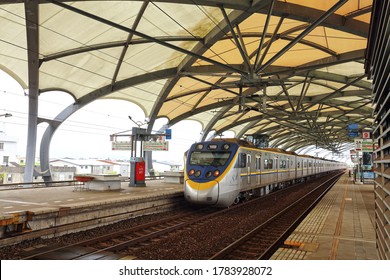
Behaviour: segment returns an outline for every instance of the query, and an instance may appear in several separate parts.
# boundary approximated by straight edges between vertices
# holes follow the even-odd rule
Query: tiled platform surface
[[[71,207],[94,204],[106,204],[115,201],[126,199],[132,200],[163,195],[167,195],[182,192],[183,188],[182,184],[175,184],[165,183],[160,179],[155,181],[147,181],[147,187],[128,187],[128,182],[123,182],[120,190],[108,191],[98,191],[76,188],[72,186],[47,188],[30,188],[7,190],[0,191],[0,221],[2,216],[20,211],[34,211],[52,209],[58,209],[64,207]]]
[[[276,260],[378,260],[375,239],[374,186],[366,184],[354,184],[351,178],[346,174],[339,179],[339,180],[306,218],[301,223],[285,242],[286,247],[280,249],[273,255],[271,259]]]

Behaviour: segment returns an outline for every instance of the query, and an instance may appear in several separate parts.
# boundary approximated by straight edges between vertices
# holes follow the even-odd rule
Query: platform
[[[128,182],[122,182],[119,190],[96,190],[71,186],[57,187],[24,188],[0,190],[0,246],[7,245],[9,241],[5,237],[7,231],[12,233],[14,231],[20,232],[29,231],[30,239],[32,235],[52,237],[116,222],[131,217],[168,210],[173,205],[172,201],[183,199],[183,188],[181,184],[168,184],[160,180],[152,180],[147,182],[147,187],[128,187]],[[23,241],[24,235],[22,234],[19,241]]]
[[[70,207],[82,204],[87,204],[91,203],[95,204],[126,198],[133,200],[160,195],[182,192],[184,186],[177,184],[164,183],[163,180],[152,180],[147,182],[147,188],[128,187],[128,182],[121,182],[121,190],[103,191],[96,191],[86,188],[82,191],[73,186],[57,187],[27,188],[22,188],[0,191],[0,216],[19,211],[33,211],[39,209],[48,209]]]
[[[272,256],[271,260],[378,260],[375,237],[375,215],[374,186],[363,184],[353,184],[352,179],[345,173],[313,210],[287,239],[285,242],[285,248],[281,248]]]
[[[285,247],[278,250],[270,259],[277,260],[378,260],[376,249],[375,236],[374,185],[355,185],[346,173],[326,195],[290,236],[285,243]],[[115,214],[115,216],[130,215],[131,211],[140,207],[152,207],[152,205],[165,205],[173,197],[182,198],[183,188],[181,184],[166,183],[162,180],[147,181],[147,188],[128,187],[128,182],[123,182],[120,190],[112,191],[95,191],[91,190],[75,191],[73,186],[63,187],[28,189],[21,189],[0,191],[0,223],[11,223],[18,219],[24,219],[22,213],[26,213],[25,219],[35,219],[35,223],[29,222],[36,229],[77,222],[101,215],[101,223],[113,222],[107,215]]]

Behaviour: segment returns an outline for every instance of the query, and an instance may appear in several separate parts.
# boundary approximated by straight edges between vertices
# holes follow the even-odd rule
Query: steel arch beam
[[[226,34],[229,29],[229,25],[225,22],[221,22],[211,31],[207,34],[202,43],[197,44],[193,49],[192,52],[197,54],[201,54],[206,51]],[[252,2],[251,3],[251,7],[245,11],[234,11],[230,14],[228,18],[231,24],[237,24],[241,22],[247,18],[252,14],[251,11],[253,12],[265,7],[272,2],[269,0],[265,0],[263,1],[257,0]],[[175,85],[180,77],[176,77],[176,78],[166,84],[164,90],[162,90],[159,96],[160,101],[156,103],[152,110],[151,114],[150,119],[153,120],[157,117],[160,110],[162,106],[163,102],[167,97],[170,91]],[[186,56],[178,67],[178,72],[183,72],[187,71],[193,64],[196,60],[194,57]],[[147,128],[150,129],[153,125],[152,121]],[[206,135],[209,134],[207,130]]]
[[[41,170],[50,170],[49,155],[50,144],[53,136],[56,131],[64,121],[65,121],[74,113],[86,105],[98,99],[106,96],[115,91],[119,90],[140,84],[164,78],[168,78],[176,75],[178,69],[174,68],[171,68],[150,73],[126,79],[115,83],[114,86],[110,85],[107,85],[88,94],[77,100],[62,111],[52,120],[48,121],[49,125],[44,132],[40,145],[40,162]],[[50,172],[46,172],[44,178],[45,182],[51,182],[51,176]]]

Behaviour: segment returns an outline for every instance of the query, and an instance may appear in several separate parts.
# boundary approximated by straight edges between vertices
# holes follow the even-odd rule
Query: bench
[[[76,180],[80,182],[84,182],[85,186],[84,187],[85,190],[97,190],[101,191],[112,190],[117,190],[121,189],[121,179],[119,175],[104,174],[100,175],[90,174],[86,174],[84,175],[77,175],[75,176]]]

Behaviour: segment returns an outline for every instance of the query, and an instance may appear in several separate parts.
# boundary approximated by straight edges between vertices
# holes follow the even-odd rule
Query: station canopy
[[[97,99],[122,99],[138,104],[152,122],[158,118],[168,118],[170,127],[184,119],[198,120],[203,128],[203,138],[233,130],[237,138],[250,134],[268,134],[271,146],[294,151],[306,146],[314,145],[333,151],[344,151],[352,141],[348,134],[347,124],[358,124],[360,128],[369,128],[373,123],[371,85],[364,72],[364,59],[370,23],[372,0],[317,1],[309,0],[222,0],[90,1],[20,1],[0,0],[0,68],[12,76],[25,88],[35,88],[40,92],[60,90],[70,93],[75,99],[74,108],[79,109]],[[63,122],[69,116],[62,112]]]

